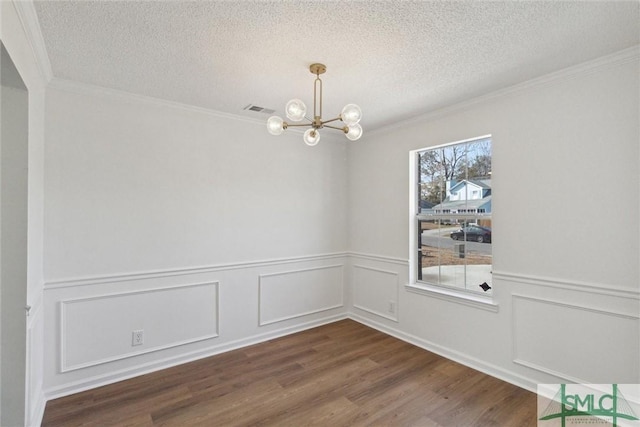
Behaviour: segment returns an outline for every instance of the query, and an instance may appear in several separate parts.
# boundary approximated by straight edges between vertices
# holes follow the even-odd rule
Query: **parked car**
[[[464,236],[466,235],[466,240],[479,242],[480,243],[491,243],[491,229],[483,227],[476,225],[471,225],[458,230],[451,233],[450,236],[453,240],[465,240]]]

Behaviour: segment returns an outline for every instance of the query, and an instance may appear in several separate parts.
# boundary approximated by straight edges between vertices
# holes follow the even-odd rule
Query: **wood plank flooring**
[[[310,425],[337,426],[536,426],[536,398],[535,394],[456,363],[350,320],[344,320],[295,334],[48,402],[42,426],[305,426]]]

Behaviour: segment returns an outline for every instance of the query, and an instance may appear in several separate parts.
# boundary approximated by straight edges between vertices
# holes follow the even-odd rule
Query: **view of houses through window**
[[[418,151],[418,203],[416,215],[418,237],[417,278],[418,282],[450,287],[486,294],[491,294],[492,270],[492,235],[491,138],[484,137]]]

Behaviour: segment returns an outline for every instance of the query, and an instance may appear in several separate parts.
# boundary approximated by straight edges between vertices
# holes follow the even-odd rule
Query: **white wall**
[[[328,138],[312,149],[304,144],[300,132],[274,137],[267,133],[264,120],[247,121],[226,118],[200,110],[56,80],[47,91],[45,218],[45,322],[46,347],[45,383],[49,397],[61,395],[345,317],[347,216],[346,149],[345,141]],[[131,332],[143,328],[146,342],[141,346],[131,346]]]
[[[264,133],[262,124],[222,119],[203,113],[105,96],[80,95],[54,89],[48,93],[46,190],[47,198],[45,270],[48,282],[88,276],[201,266],[335,252],[345,250],[346,191],[344,187],[346,154],[344,144],[329,141],[310,150],[297,134],[276,138]]]
[[[1,330],[1,361],[2,414],[0,418],[0,425],[16,425],[24,423],[25,405],[26,341],[26,318],[24,309],[27,299],[27,209],[28,94],[25,88],[10,87],[3,84],[0,94],[2,115],[1,120],[0,164],[0,282],[2,297],[0,306]],[[3,49],[3,68],[11,60]]]
[[[26,373],[25,419],[28,426],[38,424],[42,416],[45,403],[43,389],[43,314],[42,306],[43,272],[42,268],[43,258],[43,194],[44,122],[44,100],[47,77],[47,67],[36,59],[38,56],[32,43],[34,39],[33,27],[29,26],[30,11],[28,2],[0,2],[1,14],[1,38],[28,90],[28,196],[27,205],[28,213],[27,224],[28,229],[27,244],[27,304],[32,307],[26,325],[26,352],[27,356]]]
[[[639,276],[639,56],[636,48],[493,95],[372,135],[349,147],[349,248],[354,254],[351,272],[354,318],[480,369],[532,389],[540,382],[640,383]],[[408,281],[409,235],[409,151],[488,134],[493,134],[493,275],[494,298],[499,306],[498,313],[414,292],[404,286]],[[396,313],[390,319],[386,304],[397,293],[399,299]],[[380,269],[379,278],[364,278],[361,268]],[[368,289],[378,297],[360,297]]]

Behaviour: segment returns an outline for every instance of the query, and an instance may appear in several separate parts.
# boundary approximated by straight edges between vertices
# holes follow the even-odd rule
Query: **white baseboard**
[[[234,341],[220,345],[174,357],[159,360],[103,375],[88,378],[58,387],[52,387],[46,390],[38,405],[39,417],[42,418],[46,400],[51,400],[154,372],[259,343],[348,318],[362,324],[446,358],[535,393],[537,385],[536,381],[513,373],[480,360],[384,325],[353,313],[344,314],[331,316],[318,320]],[[35,410],[33,420],[37,421],[38,415]]]
[[[401,340],[439,355],[486,374],[535,393],[537,388],[537,382],[531,379],[519,375],[465,354],[439,345],[407,333],[398,330],[350,312],[348,318]]]
[[[306,330],[348,318],[347,314],[339,314],[290,327],[279,329],[268,333],[260,334],[200,350],[158,360],[102,375],[93,376],[76,382],[65,384],[61,386],[48,388],[44,392],[47,401],[129,379],[142,375],[176,366],[219,354],[259,343]]]
[[[36,396],[32,396],[30,401],[31,405],[28,412],[28,417],[26,421],[26,426],[32,427],[40,426],[42,423],[44,415],[47,400],[45,399],[45,395],[40,387]]]

